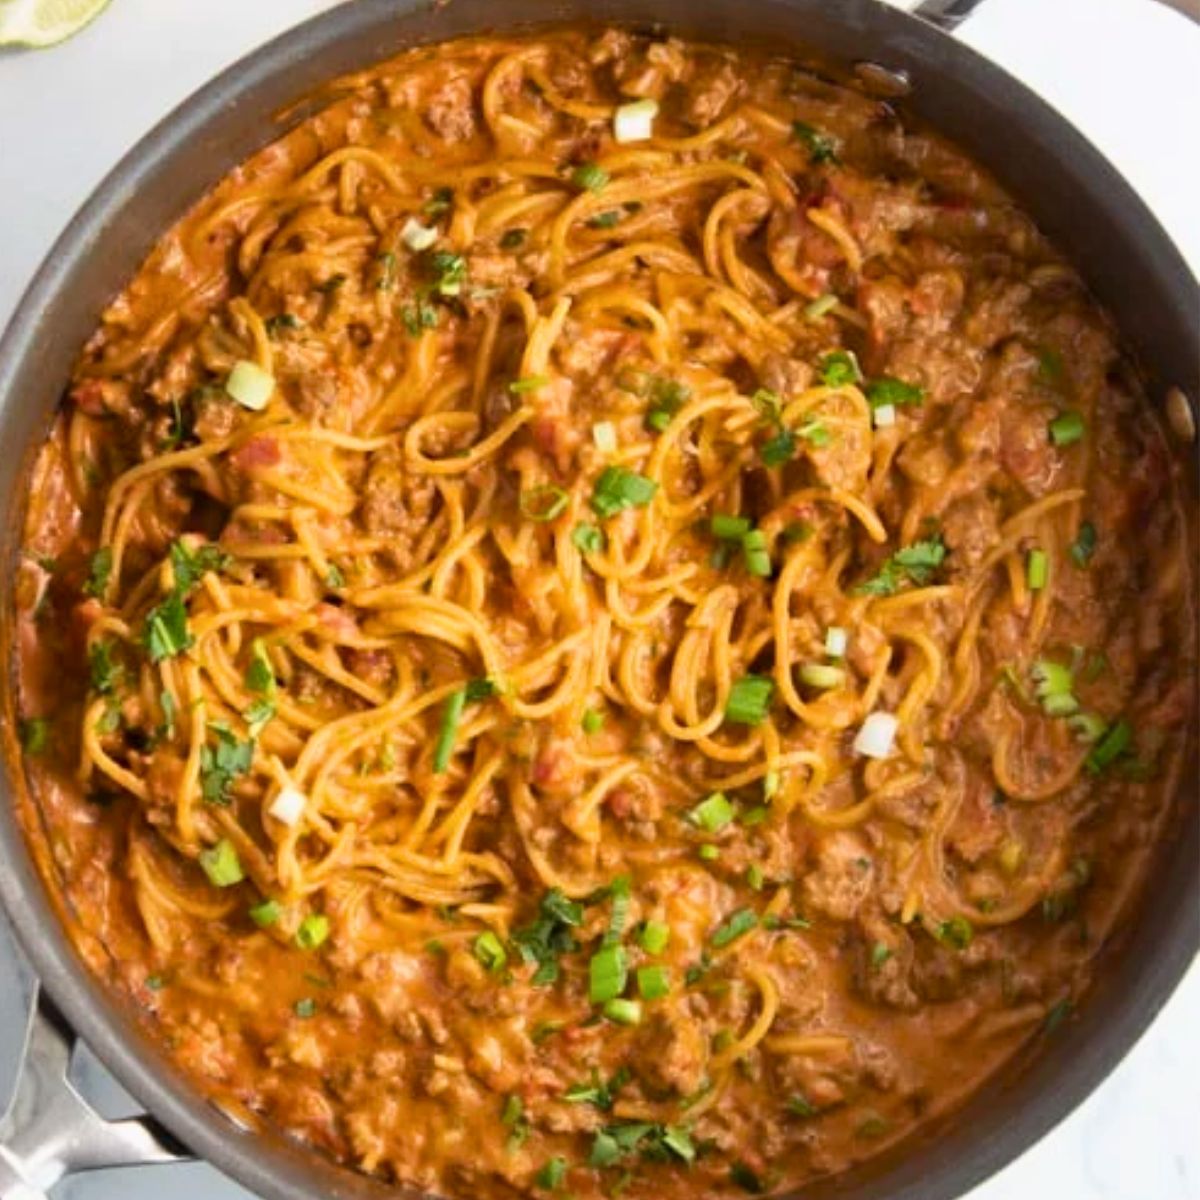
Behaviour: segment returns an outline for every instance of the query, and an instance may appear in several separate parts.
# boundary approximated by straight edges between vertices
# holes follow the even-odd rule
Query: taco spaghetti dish
[[[782,58],[624,33],[568,30],[423,48],[337,84],[326,107],[232,173],[160,241],[85,348],[33,473],[17,591],[17,673],[26,769],[47,861],[78,944],[204,1094],[360,1170],[450,1197],[703,1197],[782,1191],[858,1162],[953,1109],[1017,1052],[1067,1020],[1132,904],[1168,818],[1188,737],[1195,622],[1177,459],[1107,321],[1070,269],[980,168],[876,97]]]

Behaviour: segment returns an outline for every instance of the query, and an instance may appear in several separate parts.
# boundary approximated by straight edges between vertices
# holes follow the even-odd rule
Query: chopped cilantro
[[[194,641],[187,624],[187,612],[182,595],[178,591],[174,591],[147,614],[143,631],[143,641],[152,662],[156,663],[179,654],[190,647]]]
[[[856,594],[887,596],[894,594],[905,580],[921,587],[927,584],[944,559],[946,550],[939,536],[928,540],[917,542],[901,549],[887,559],[875,576],[861,584],[855,590]]]
[[[113,562],[113,555],[111,547],[101,546],[92,556],[89,563],[89,576],[83,587],[84,593],[94,597],[101,598],[106,590],[111,573]]]
[[[239,741],[231,730],[224,724],[213,723],[210,728],[216,736],[216,746],[206,744],[200,750],[200,778],[202,795],[206,802],[219,805],[227,805],[230,801],[230,791],[235,780],[249,771],[253,760],[254,746],[252,741]]]
[[[512,940],[526,963],[538,965],[531,981],[536,985],[547,985],[556,982],[559,973],[558,960],[560,955],[578,950],[578,943],[571,931],[583,923],[583,907],[556,888],[548,891],[541,900],[537,919],[531,924],[513,932]]]

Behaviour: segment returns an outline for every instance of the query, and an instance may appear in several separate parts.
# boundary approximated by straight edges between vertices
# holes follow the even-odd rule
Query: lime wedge
[[[95,18],[108,4],[110,0],[0,0],[0,46],[16,45],[41,48],[55,44],[73,35]]]

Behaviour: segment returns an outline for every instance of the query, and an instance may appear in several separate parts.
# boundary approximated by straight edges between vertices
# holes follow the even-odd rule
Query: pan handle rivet
[[[1182,442],[1190,444],[1196,440],[1196,420],[1191,404],[1182,389],[1176,386],[1168,390],[1165,400],[1165,406],[1168,425],[1175,436]]]
[[[863,83],[870,95],[885,99],[890,99],[908,96],[912,90],[912,82],[906,70],[890,68],[872,61],[860,61],[854,65],[854,72]]]

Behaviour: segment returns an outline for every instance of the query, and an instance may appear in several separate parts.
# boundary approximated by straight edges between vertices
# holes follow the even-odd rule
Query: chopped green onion
[[[1075,540],[1068,549],[1074,565],[1084,570],[1090,562],[1095,552],[1097,544],[1097,529],[1091,521],[1084,521],[1080,526]]]
[[[509,392],[513,394],[521,394],[536,391],[552,382],[548,376],[531,376],[517,379],[510,382],[508,386]]]
[[[1048,715],[1058,717],[1067,716],[1076,712],[1079,706],[1073,691],[1074,680],[1071,670],[1067,667],[1049,660],[1039,660],[1033,664],[1032,674],[1036,684],[1037,695],[1043,709]]]
[[[874,944],[871,951],[870,961],[873,968],[878,969],[893,956],[893,951],[885,944],[881,942]]]
[[[745,567],[748,573],[756,577],[767,578],[771,575],[772,565],[767,549],[766,536],[763,531],[755,529],[745,534],[742,539],[742,547]]]
[[[245,876],[236,849],[229,840],[223,838],[213,846],[200,852],[198,861],[213,886],[221,888],[232,886],[242,881]]]
[[[853,748],[856,753],[875,759],[885,759],[890,756],[898,726],[898,719],[894,714],[881,711],[872,711],[865,719],[853,743]]]
[[[440,187],[434,191],[430,199],[423,204],[422,211],[426,216],[435,217],[441,215],[452,206],[454,193],[451,187]]]
[[[400,311],[401,320],[409,337],[418,337],[425,330],[436,328],[438,323],[438,310],[425,298],[421,297],[413,304],[405,304]]]
[[[628,508],[646,506],[652,501],[658,489],[658,484],[642,475],[617,467],[607,467],[594,484],[592,507],[602,518],[609,518]]]
[[[1101,717],[1092,713],[1077,713],[1069,717],[1068,724],[1082,741],[1092,743],[1099,741],[1108,728],[1107,722]]]
[[[825,355],[819,366],[822,382],[828,387],[839,387],[862,382],[863,376],[856,357],[852,351],[840,350]]]
[[[722,792],[714,792],[694,807],[688,815],[689,821],[709,833],[717,833],[733,821],[735,814],[734,808]]]
[[[560,486],[552,484],[546,484],[522,491],[519,500],[519,505],[522,515],[531,520],[542,523],[552,521],[561,515],[568,507],[570,498],[568,492]]]
[[[587,220],[588,227],[599,229],[611,229],[621,222],[623,213],[618,209],[613,209],[596,213]]]
[[[591,162],[578,165],[572,172],[570,178],[573,184],[582,189],[595,192],[602,190],[609,181],[610,177],[607,171]]]
[[[1133,742],[1133,730],[1129,723],[1123,718],[1113,724],[1091,751],[1086,760],[1086,766],[1090,773],[1099,774],[1126,752]]]
[[[763,777],[763,794],[765,798],[770,799],[778,793],[781,783],[781,773],[775,770],[768,770]]]
[[[1052,695],[1071,694],[1074,682],[1071,670],[1067,666],[1042,658],[1034,663],[1031,672],[1037,684],[1037,693],[1042,699]]]
[[[870,1114],[859,1123],[855,1131],[858,1136],[869,1138],[877,1138],[886,1134],[889,1128],[888,1121],[876,1114]]]
[[[287,825],[293,827],[299,824],[307,808],[308,799],[305,794],[289,784],[281,788],[270,804],[267,811],[269,815]]]
[[[537,1187],[546,1190],[557,1190],[564,1182],[567,1170],[566,1160],[561,1157],[554,1157],[544,1164],[537,1174],[535,1180]]]
[[[747,868],[746,875],[746,880],[748,885],[755,891],[761,891],[765,882],[765,877],[762,868],[756,864],[752,864]]]
[[[651,919],[646,921],[639,932],[638,939],[641,948],[651,955],[660,955],[668,943],[670,936],[670,929],[665,923]]]
[[[309,914],[302,921],[296,931],[295,938],[296,944],[303,950],[314,950],[318,948],[327,940],[329,933],[329,920],[324,914]]]
[[[293,1007],[296,1016],[302,1019],[309,1019],[315,1015],[317,1007],[315,1000],[309,996],[296,1001]]]
[[[741,540],[751,529],[751,522],[749,518],[724,514],[715,514],[710,521],[710,529],[713,536],[725,540]]]
[[[639,993],[644,1000],[651,1001],[662,998],[670,993],[669,973],[667,967],[660,965],[641,966],[637,971],[637,981]]]
[[[617,448],[617,437],[615,425],[610,421],[596,422],[592,428],[593,442],[602,453],[613,453]]]
[[[1039,549],[1034,549],[1028,552],[1027,561],[1027,582],[1030,589],[1035,591],[1044,589],[1048,581],[1049,573],[1049,563],[1046,553]]]
[[[477,960],[491,973],[497,973],[503,969],[507,963],[507,953],[501,941],[495,932],[488,930],[479,935],[475,940],[473,947],[474,954]]]
[[[806,663],[801,666],[798,673],[802,682],[811,687],[821,690],[828,690],[841,687],[845,682],[845,674],[842,668],[826,664],[814,663]]]
[[[1068,716],[1076,712],[1078,708],[1078,700],[1071,694],[1066,695],[1056,694],[1045,697],[1042,701],[1042,706],[1047,715],[1054,717]]]
[[[712,944],[716,948],[721,948],[728,945],[756,928],[758,924],[758,918],[752,910],[743,908],[737,911],[724,923],[715,930],[710,939]]]
[[[740,819],[740,823],[747,828],[752,828],[764,823],[769,815],[769,809],[765,806],[757,806],[743,813]]]
[[[261,928],[265,928],[275,925],[282,914],[282,906],[276,899],[268,898],[250,908],[248,914],[255,925]]]
[[[234,366],[225,383],[225,389],[229,396],[244,407],[253,411],[260,411],[265,408],[275,389],[275,380],[273,376],[257,364],[248,360],[239,360]]]
[[[654,118],[658,115],[659,105],[653,98],[643,98],[632,102],[620,105],[615,111],[613,125],[615,142],[626,143],[647,140],[652,137]]]
[[[588,709],[583,715],[581,723],[584,732],[590,735],[599,732],[605,722],[605,713],[601,711],[593,709]]]
[[[819,320],[835,308],[839,304],[838,296],[831,294],[825,294],[806,305],[803,311],[806,318],[811,321]]]
[[[242,715],[247,725],[249,736],[253,739],[257,739],[265,728],[276,715],[276,706],[274,702],[265,698],[260,698],[253,701],[244,711]]]
[[[251,644],[250,661],[245,672],[244,681],[247,689],[256,694],[270,697],[276,693],[276,680],[272,664],[263,639],[255,637]]]
[[[1051,421],[1048,428],[1050,439],[1054,445],[1062,447],[1075,443],[1083,438],[1085,430],[1083,418],[1079,412],[1072,410],[1068,410]]]
[[[829,445],[832,440],[833,436],[821,421],[815,418],[807,421],[796,431],[798,436],[812,445],[819,448]]]
[[[630,880],[628,876],[619,876],[607,887],[612,899],[612,906],[609,923],[602,944],[606,946],[618,944],[625,928],[630,902]]]
[[[894,426],[896,422],[896,407],[891,404],[882,404],[872,410],[872,421],[875,428],[889,428]]]
[[[294,330],[302,328],[305,323],[296,315],[286,311],[267,318],[264,324],[268,336],[274,340],[283,330]],[[175,404],[176,409],[171,441],[171,445],[177,445],[184,432],[180,409]]]
[[[872,409],[890,405],[894,408],[906,406],[919,406],[923,403],[925,392],[921,387],[890,376],[883,376],[869,382],[864,390]]]
[[[620,996],[625,989],[627,981],[627,962],[624,948],[618,944],[601,947],[592,957],[589,964],[589,999],[594,1004],[601,1004]]]
[[[751,397],[751,401],[755,408],[766,421],[776,425],[780,424],[780,412],[782,400],[778,392],[765,388],[758,388]]]
[[[114,702],[110,701],[101,715],[97,718],[94,728],[99,734],[106,734],[114,732],[121,727],[121,710]]]
[[[938,925],[937,934],[938,939],[959,950],[965,950],[970,944],[973,939],[974,931],[970,921],[965,916],[957,915]]]
[[[605,538],[603,532],[596,526],[586,523],[578,523],[571,534],[572,544],[583,553],[601,553],[605,545]]]
[[[841,658],[845,656],[848,643],[848,635],[846,629],[832,625],[826,632],[824,647],[827,655],[832,658]]]
[[[467,276],[467,260],[461,255],[446,251],[439,251],[428,255],[428,268],[433,278],[432,288],[441,296],[457,296]]]
[[[415,252],[421,252],[430,248],[438,240],[438,229],[425,226],[411,216],[406,222],[401,231],[401,238],[409,249]]]
[[[725,720],[731,724],[760,725],[767,716],[774,690],[774,681],[766,677],[750,674],[738,680],[733,684],[725,708]]]
[[[612,998],[605,1003],[602,1010],[605,1017],[617,1024],[630,1026],[640,1024],[642,1017],[642,1004],[635,1000],[619,998]]]
[[[443,712],[433,760],[433,769],[436,774],[444,773],[448,767],[466,701],[466,690],[460,687],[447,698]]]
[[[710,862],[718,860],[720,856],[720,850],[718,846],[711,844],[704,844],[699,847],[698,854],[702,860]]]
[[[660,433],[665,432],[675,415],[690,396],[691,390],[687,385],[675,380],[653,375],[646,377],[646,385],[636,392],[643,395],[648,391],[652,403],[646,412],[645,425],[649,430]]]

